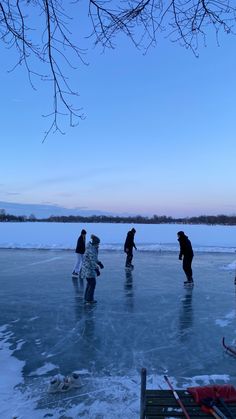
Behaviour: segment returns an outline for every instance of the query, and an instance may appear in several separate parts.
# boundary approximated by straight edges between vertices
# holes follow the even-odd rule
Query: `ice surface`
[[[98,304],[92,307],[83,304],[84,283],[71,279],[71,271],[75,261],[75,252],[58,250],[0,250],[1,290],[0,355],[2,368],[0,382],[0,388],[5,390],[0,397],[0,419],[9,419],[15,415],[19,418],[73,418],[98,419],[123,418],[134,419],[139,417],[140,368],[146,367],[148,372],[148,388],[167,387],[162,377],[166,373],[177,388],[198,384],[230,382],[236,386],[235,364],[236,360],[224,353],[221,342],[223,335],[229,344],[235,339],[235,304],[236,300],[234,280],[235,255],[228,253],[216,253],[196,252],[193,263],[195,286],[189,289],[183,285],[184,277],[177,251],[167,252],[137,251],[134,255],[135,270],[128,272],[124,269],[125,256],[121,251],[101,250],[100,257],[105,267],[97,281],[95,294]],[[83,387],[63,394],[48,394],[47,387],[51,377],[59,373],[66,375],[76,370],[81,373]]]

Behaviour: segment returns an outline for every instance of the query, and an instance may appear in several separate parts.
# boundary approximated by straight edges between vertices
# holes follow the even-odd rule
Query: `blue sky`
[[[67,128],[66,135],[53,134],[42,144],[44,133],[50,122],[40,115],[50,113],[51,94],[49,83],[36,83],[37,91],[32,89],[23,68],[7,73],[15,59],[13,50],[7,50],[1,45],[2,66],[0,70],[1,78],[1,162],[0,201],[28,204],[49,204],[72,208],[94,209],[106,212],[151,215],[187,216],[205,214],[236,214],[235,178],[236,164],[235,128],[236,76],[235,37],[221,35],[219,47],[212,35],[208,40],[207,47],[199,47],[199,59],[184,48],[161,37],[155,49],[151,49],[145,56],[123,37],[117,38],[116,49],[102,52],[99,47],[89,49],[87,56],[88,66],[80,65],[77,71],[71,71],[71,80],[81,94],[78,102],[87,118],[76,128]]]

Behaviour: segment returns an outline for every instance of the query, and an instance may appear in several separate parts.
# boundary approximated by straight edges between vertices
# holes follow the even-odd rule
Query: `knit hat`
[[[176,234],[180,236],[185,236],[185,233],[182,231],[180,231]]]
[[[96,236],[92,234],[91,237],[92,244],[98,245],[100,243],[100,239]]]
[[[82,229],[81,232],[81,234],[86,234],[87,233],[86,230]]]

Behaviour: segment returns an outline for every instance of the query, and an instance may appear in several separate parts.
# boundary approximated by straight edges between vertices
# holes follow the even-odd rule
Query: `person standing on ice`
[[[187,278],[187,281],[183,282],[186,284],[193,284],[192,272],[192,268],[191,266],[194,254],[192,248],[191,242],[190,241],[183,231],[179,231],[177,234],[178,239],[180,246],[179,260],[182,260],[182,256],[183,258],[183,262],[182,266],[184,271]]]
[[[127,235],[124,246],[124,251],[126,254],[126,262],[125,267],[128,268],[134,268],[134,265],[132,265],[133,253],[133,248],[135,248],[137,250],[136,246],[134,242],[134,236],[136,232],[136,231],[133,227],[127,234]]]
[[[85,252],[86,242],[86,232],[83,228],[79,237],[80,238],[78,238],[76,247],[75,252],[77,255],[77,261],[74,267],[72,274],[73,277],[78,277],[80,273],[82,264],[83,258]]]
[[[98,302],[94,298],[94,293],[96,285],[96,277],[100,275],[99,266],[102,270],[104,268],[103,264],[98,260],[98,252],[100,241],[98,237],[92,234],[91,239],[86,248],[83,260],[81,274],[82,272],[82,277],[86,277],[87,284],[84,297],[85,303],[92,304]]]

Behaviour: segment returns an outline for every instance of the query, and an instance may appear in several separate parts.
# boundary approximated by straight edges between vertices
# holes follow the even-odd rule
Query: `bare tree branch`
[[[142,40],[146,40],[145,45],[151,46],[156,43],[156,34],[163,31],[174,41],[181,42],[186,48],[190,48],[197,55],[199,35],[205,37],[210,25],[218,33],[220,29],[228,33],[232,33],[235,26],[236,18],[236,6],[233,0],[163,0],[143,0],[139,1],[135,0],[131,0],[122,2],[115,8],[108,8],[106,3],[102,1],[90,0],[89,14],[93,22],[95,40],[105,46],[113,46],[112,41],[115,35],[119,32],[123,32],[127,34],[136,45],[141,46],[140,41],[136,40],[137,34]]]
[[[78,92],[71,87],[70,78],[66,74],[65,65],[70,69],[76,69],[79,63],[86,64],[84,58],[86,51],[80,48],[81,40],[73,42],[72,24],[71,8],[75,6],[78,10],[82,3],[77,0],[69,4],[62,0],[0,0],[0,40],[10,49],[15,48],[18,54],[18,59],[12,71],[19,65],[24,64],[31,84],[34,89],[33,78],[37,77],[41,80],[49,82],[52,87],[52,112],[45,116],[52,118],[52,122],[45,134],[45,139],[52,132],[64,132],[60,127],[61,117],[68,116],[70,126],[76,126],[83,117],[82,108],[78,108],[72,103],[78,99]],[[236,19],[236,9],[235,0],[88,0],[87,11],[91,26],[90,35],[94,40],[95,45],[99,44],[104,48],[114,48],[117,34],[124,33],[138,49],[143,49],[145,53],[150,47],[156,45],[158,33],[164,33],[173,42],[177,42],[189,49],[197,56],[199,43],[202,38],[204,42],[211,28],[215,31],[217,41],[220,31],[234,34]],[[73,54],[76,59],[76,65],[71,64]],[[40,24],[36,25],[36,17],[40,19]],[[35,70],[35,58],[39,64]],[[77,20],[83,19],[78,13]],[[40,69],[46,68],[45,74]]]

